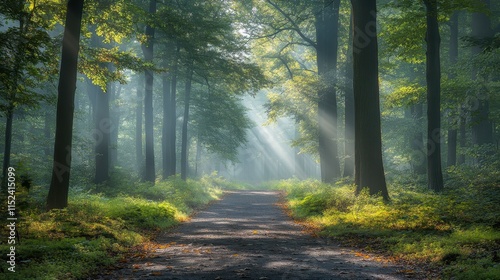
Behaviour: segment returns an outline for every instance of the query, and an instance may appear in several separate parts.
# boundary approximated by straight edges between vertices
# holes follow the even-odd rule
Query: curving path
[[[114,271],[107,275],[99,276],[98,279],[407,279],[397,272],[403,268],[392,264],[374,261],[362,256],[357,256],[351,250],[328,244],[326,240],[314,238],[303,232],[301,227],[293,222],[276,204],[279,198],[278,193],[269,191],[241,191],[230,193],[222,200],[197,214],[192,220],[180,226],[173,232],[167,234],[156,241],[160,244],[147,258],[132,260],[122,269]]]

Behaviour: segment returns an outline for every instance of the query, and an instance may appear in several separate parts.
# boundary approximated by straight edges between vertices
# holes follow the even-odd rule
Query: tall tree
[[[67,206],[70,174],[71,168],[72,136],[73,125],[74,101],[76,86],[77,66],[80,41],[81,23],[84,0],[68,0],[63,40],[58,93],[55,140],[54,149],[54,156],[51,182],[47,199],[47,210],[64,208]]]
[[[163,170],[163,179],[165,179],[176,174],[176,118],[177,120],[176,111],[176,99],[177,83],[178,61],[179,48],[175,47],[173,42],[169,42],[166,47],[167,53],[166,51],[167,58],[164,58],[165,62],[165,67],[171,67],[168,72],[163,75],[163,89],[164,93],[163,98],[163,115],[162,138]]]
[[[458,47],[459,28],[459,12],[455,11],[452,15],[449,22],[450,28],[449,58],[451,66],[457,64],[458,57],[459,45]],[[457,160],[457,139],[458,133],[457,128],[458,124],[458,120],[455,118],[452,122],[452,128],[448,130],[448,136],[447,165],[448,167],[456,165]],[[449,79],[453,79],[457,76],[453,73],[449,73]]]
[[[138,76],[138,84],[136,90],[136,106],[135,115],[136,119],[135,124],[135,138],[136,158],[136,162],[138,173],[139,175],[143,174],[143,162],[144,158],[143,151],[143,143],[142,139],[143,133],[143,92],[144,86],[142,83],[143,80]]]
[[[188,131],[189,113],[191,94],[192,82],[193,70],[192,61],[187,67],[188,72],[186,76],[185,86],[184,105],[184,113],[182,129],[181,150],[181,177],[184,181],[187,179],[188,167]]]
[[[472,118],[472,140],[473,144],[478,145],[493,143],[493,127],[489,116],[490,108],[490,102],[484,87],[477,88],[477,92],[476,96],[478,104],[477,109],[471,112]],[[472,32],[471,36],[476,40],[482,40],[494,37],[494,32],[491,27],[491,19],[483,12],[477,12],[472,14]],[[473,80],[489,79],[487,77],[481,76],[480,70],[476,68],[473,72]],[[481,0],[479,1],[487,10],[491,10],[490,4],[490,0]],[[481,46],[478,45],[473,47],[473,55],[476,56],[482,52]]]
[[[354,110],[353,77],[353,69],[352,42],[352,32],[353,34],[352,13],[349,28],[348,48],[347,52],[345,82],[345,136],[344,134],[345,141],[344,146],[345,154],[343,176],[346,177],[350,176],[354,176],[354,129],[355,123],[354,119],[355,115]]]
[[[440,104],[441,78],[440,53],[440,38],[438,20],[437,0],[424,0],[424,4],[426,8],[426,18],[427,26],[426,41],[427,45],[426,60],[427,97],[427,119],[428,123],[427,130],[427,161],[428,187],[435,191],[440,191],[444,188],[441,163],[441,127]]]
[[[144,108],[145,128],[145,161],[144,180],[153,183],[155,182],[155,171],[154,148],[154,135],[153,112],[153,69],[146,69],[145,74]],[[146,27],[145,36],[146,34],[146,41],[142,46],[145,61],[148,63],[152,63],[153,59],[153,50],[155,29],[150,21]],[[156,10],[156,0],[150,0],[149,5],[149,16],[154,17]]]
[[[316,42],[308,37],[299,26],[300,19],[295,19],[275,2],[268,0],[267,1],[284,19],[285,24],[279,23],[280,27],[272,26],[273,32],[271,37],[281,32],[290,30],[294,32],[303,40],[302,44],[313,47],[316,51],[316,57],[318,72],[320,79],[317,102],[319,135],[318,136],[318,150],[320,159],[321,175],[322,181],[330,183],[340,176],[340,164],[338,156],[337,106],[336,91],[337,61],[340,0],[325,0],[309,2],[294,3],[295,9],[309,8],[314,16],[315,21],[314,23],[316,34]]]
[[[353,41],[353,80],[355,112],[355,181],[357,194],[364,188],[368,188],[370,194],[381,194],[385,199],[389,199],[385,178],[382,156],[381,129],[379,94],[378,69],[378,49],[376,23],[377,21],[376,4],[376,0],[352,0],[353,26],[354,26]]]
[[[110,144],[110,125],[111,127],[110,118],[109,93],[104,92],[103,87],[93,84],[89,86],[92,92],[88,94],[94,99],[94,131],[93,135],[95,139],[95,174],[94,183],[101,184],[108,180],[109,176],[109,166],[110,152],[109,148]],[[97,35],[95,29],[91,39],[92,41],[92,47],[99,49],[103,47],[103,38]],[[107,63],[103,63],[99,63],[99,67],[105,68],[108,67]],[[109,85],[106,86],[109,90]]]
[[[0,14],[5,21],[12,23],[0,29],[0,59],[1,63],[0,72],[0,113],[6,117],[1,189],[7,188],[6,181],[7,168],[10,167],[14,116],[19,106],[32,109],[38,106],[43,96],[35,90],[51,77],[47,73],[52,73],[50,65],[52,61],[52,41],[47,32],[50,25],[44,17],[47,13],[42,7],[48,3],[34,3],[30,5],[28,1],[19,1],[7,0],[0,3]]]
[[[318,141],[321,166],[321,177],[323,182],[331,183],[340,176],[340,165],[338,155],[338,145],[337,140],[338,136],[337,127],[337,101],[336,97],[337,63],[339,12],[340,0],[334,1],[324,0],[315,15],[317,60],[318,72],[321,78],[321,82],[325,84],[318,92],[318,113],[319,135]]]

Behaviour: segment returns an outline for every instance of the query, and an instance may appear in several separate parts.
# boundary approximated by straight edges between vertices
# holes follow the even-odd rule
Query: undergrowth
[[[387,204],[379,197],[373,197],[364,192],[356,197],[353,186],[344,181],[334,185],[311,181],[287,180],[273,183],[271,187],[284,190],[292,215],[318,229],[320,235],[335,238],[347,245],[374,252],[388,254],[408,262],[430,265],[431,269],[439,272],[438,278],[447,279],[500,279],[500,214],[500,171],[492,171],[488,173],[472,172],[469,168],[449,169],[446,191],[437,194],[414,182],[420,181],[401,174],[392,178],[388,186],[391,199]]]
[[[222,192],[220,185],[228,183],[218,176],[209,176],[185,182],[176,177],[163,181],[159,181],[155,184],[141,183],[122,172],[113,175],[108,184],[89,188],[75,186],[70,189],[68,208],[61,210],[44,211],[47,188],[38,186],[31,188],[30,193],[18,191],[16,198],[19,215],[18,227],[19,239],[16,245],[16,261],[15,274],[7,270],[7,254],[2,253],[0,269],[0,279],[81,279],[87,277],[98,268],[112,264],[133,247],[150,239],[161,230],[168,228],[187,218],[193,210],[221,196]],[[1,238],[0,252],[9,252],[10,245],[6,244],[7,238]],[[2,236],[9,234],[4,226],[1,230]],[[1,219],[6,222],[6,216]]]

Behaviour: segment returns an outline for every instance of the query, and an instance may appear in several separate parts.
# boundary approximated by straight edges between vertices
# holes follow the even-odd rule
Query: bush
[[[381,250],[394,256],[409,261],[426,262],[431,264],[436,268],[443,268],[443,277],[458,279],[498,279],[498,252],[500,252],[500,234],[498,230],[500,223],[500,196],[499,171],[471,168],[457,167],[449,170],[446,190],[438,195],[404,175],[390,179],[389,190],[391,201],[387,203],[379,197],[373,197],[364,192],[355,197],[354,186],[344,182],[340,182],[334,185],[323,184],[317,181],[303,181],[287,180],[273,183],[273,187],[284,190],[292,215],[319,229],[319,234],[337,239],[351,246],[357,246],[367,250]]]

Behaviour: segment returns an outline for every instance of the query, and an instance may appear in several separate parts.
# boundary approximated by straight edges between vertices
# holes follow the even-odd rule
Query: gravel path
[[[157,240],[159,244],[148,257],[134,259],[127,263],[124,268],[99,277],[97,279],[407,279],[397,272],[401,267],[387,263],[374,261],[363,255],[355,254],[352,250],[328,244],[326,240],[314,238],[303,232],[302,228],[291,220],[276,204],[279,198],[278,193],[267,191],[243,191],[229,193],[224,199],[197,214],[193,219]]]

